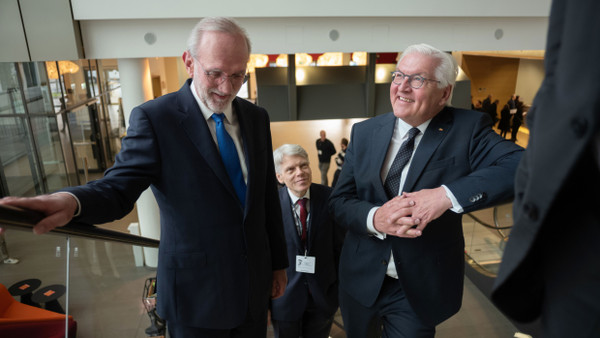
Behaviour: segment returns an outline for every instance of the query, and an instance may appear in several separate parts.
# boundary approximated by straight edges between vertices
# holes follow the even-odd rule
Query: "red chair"
[[[39,308],[20,303],[12,297],[5,286],[0,283],[0,337],[7,338],[37,337],[42,338],[65,338],[65,315]],[[70,315],[68,321],[68,338],[76,338],[77,323]]]

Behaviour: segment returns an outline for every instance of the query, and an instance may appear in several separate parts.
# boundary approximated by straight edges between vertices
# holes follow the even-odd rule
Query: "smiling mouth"
[[[399,100],[405,102],[411,103],[415,101],[404,97],[398,97]]]

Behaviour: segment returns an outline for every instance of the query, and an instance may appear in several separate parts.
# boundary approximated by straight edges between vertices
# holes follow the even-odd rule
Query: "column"
[[[148,59],[143,58],[133,58],[129,59],[118,59],[118,65],[120,77],[123,106],[125,119],[127,128],[129,125],[129,117],[133,108],[153,98],[151,77]],[[156,239],[160,239],[160,217],[158,205],[150,188],[143,192],[136,203],[139,222],[140,235],[146,237]],[[157,267],[158,261],[158,248],[143,248],[145,265],[151,267]]]

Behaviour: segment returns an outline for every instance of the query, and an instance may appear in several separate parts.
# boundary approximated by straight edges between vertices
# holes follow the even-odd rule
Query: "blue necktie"
[[[229,177],[235,189],[235,191],[243,207],[245,206],[246,186],[241,168],[237,151],[233,140],[226,130],[223,121],[225,117],[223,113],[214,113],[211,117],[216,123],[216,133],[219,150],[222,159]]]
[[[408,133],[408,138],[401,146],[393,161],[384,183],[384,188],[389,200],[399,195],[399,187],[402,171],[405,166],[411,158],[414,146],[414,139],[420,132],[418,128],[413,127]]]

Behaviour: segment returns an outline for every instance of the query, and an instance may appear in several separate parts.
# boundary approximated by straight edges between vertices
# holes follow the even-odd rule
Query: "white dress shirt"
[[[298,203],[297,204],[298,200],[302,198],[306,198],[307,200],[306,206],[307,216],[306,222],[307,230],[308,231],[309,220],[311,215],[310,212],[310,189],[308,189],[304,196],[298,197],[287,188],[288,193],[290,197],[292,204],[292,209],[294,213],[294,218],[297,231],[299,236],[303,235],[302,234],[302,225],[300,219],[300,207]]]
[[[247,167],[243,150],[241,131],[237,117],[237,116],[233,111],[232,105],[228,105],[223,112],[214,112],[207,107],[200,99],[197,93],[194,85],[194,81],[191,81],[190,88],[193,95],[201,110],[203,115],[206,120],[214,141],[218,149],[218,144],[216,134],[216,122],[210,117],[215,113],[223,113],[226,117],[223,122],[226,130],[233,139],[240,161],[241,168],[245,182],[247,183],[247,175],[248,177]]]
[[[392,137],[380,174],[382,182],[384,182],[390,169],[396,155],[402,144],[408,137],[408,133],[412,126],[408,124],[398,117]],[[421,131],[415,138],[413,152],[408,162],[402,170],[398,195],[402,194],[405,181],[412,159],[425,132],[431,121],[431,119],[416,127]],[[373,223],[374,216],[376,211],[379,207],[373,207],[370,211],[367,217],[367,227],[369,231],[374,236],[382,240],[386,238],[386,234],[376,230]],[[462,208],[453,194],[445,185],[442,185],[446,191],[446,196],[452,201],[453,207],[450,209],[455,212],[462,212]],[[389,276],[397,279],[398,277],[392,253],[391,252],[386,274]]]

